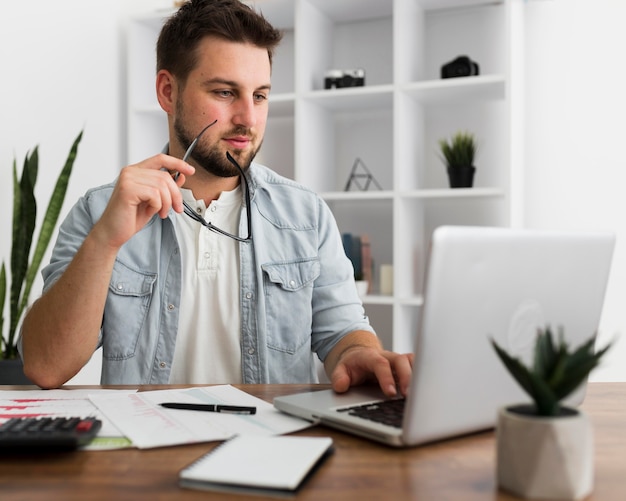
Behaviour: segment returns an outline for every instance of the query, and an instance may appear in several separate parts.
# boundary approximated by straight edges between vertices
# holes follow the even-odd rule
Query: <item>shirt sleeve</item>
[[[340,339],[351,332],[358,330],[363,330],[376,334],[365,314],[362,302],[357,292],[354,280],[354,273],[352,265],[344,250],[339,229],[331,210],[323,200],[318,198],[318,226],[319,246],[318,250],[321,268],[319,277],[315,280],[312,304],[313,312],[312,348],[323,361]]]

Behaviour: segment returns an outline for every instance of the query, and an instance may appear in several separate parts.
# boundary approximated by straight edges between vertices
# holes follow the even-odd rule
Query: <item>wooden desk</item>
[[[448,500],[510,500],[516,498],[496,490],[494,483],[495,450],[493,432],[487,432],[416,448],[397,450],[318,426],[298,433],[302,435],[330,436],[335,440],[336,451],[308,481],[296,499],[320,501],[413,500],[437,501]],[[0,456],[0,500],[5,501],[22,500],[70,501],[111,500],[115,501],[202,500],[262,499],[258,496],[248,497],[182,489],[177,484],[179,470],[213,448],[216,442],[148,450],[129,449],[124,450]],[[592,383],[589,388],[583,408],[593,420],[595,436],[595,479],[593,495],[589,499],[606,501],[623,500],[626,490],[626,383]],[[277,395],[310,389],[309,385],[242,385],[241,389],[269,401]],[[152,390],[164,388],[151,385],[140,389]]]

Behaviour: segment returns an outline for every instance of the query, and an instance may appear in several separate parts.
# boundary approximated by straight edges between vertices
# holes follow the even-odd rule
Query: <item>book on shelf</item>
[[[347,232],[342,234],[342,240],[345,253],[350,260],[353,266],[355,280],[363,280],[368,282],[368,293],[372,291],[373,275],[373,262],[371,254],[371,246],[369,234],[354,234]]]
[[[371,255],[371,248],[369,235],[363,234],[361,237],[361,252],[362,272],[363,280],[367,281],[368,285],[368,294],[371,293],[373,284],[373,261]]]

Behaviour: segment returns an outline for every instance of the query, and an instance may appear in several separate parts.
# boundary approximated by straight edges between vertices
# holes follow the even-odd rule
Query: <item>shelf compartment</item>
[[[382,2],[378,0],[346,0],[339,2],[335,0],[301,0],[298,4],[296,34],[296,53],[306,56],[296,59],[296,86],[298,91],[305,92],[324,89],[324,75],[330,69],[349,70],[360,68],[365,69],[365,85],[391,84],[393,79],[393,2]]]
[[[318,90],[306,93],[303,97],[310,102],[318,104],[332,111],[345,111],[369,109],[382,108],[387,108],[391,107],[393,100],[393,93],[394,87],[391,85],[381,85],[377,86],[368,86],[337,89]]]
[[[291,92],[286,94],[270,94],[269,107],[268,122],[269,121],[276,117],[293,117],[295,112],[295,95]]]
[[[320,196],[327,201],[339,202],[344,201],[360,201],[393,199],[395,197],[409,199],[443,199],[502,198],[506,197],[506,191],[500,188],[443,188],[441,189],[428,189],[394,192],[390,190],[358,191],[348,191],[326,192],[320,193]]]
[[[501,4],[506,0],[419,0],[419,2],[424,9],[430,11],[434,11],[450,9],[469,8],[473,8],[485,5],[497,4]]]
[[[344,191],[326,192],[320,193],[321,197],[328,201],[335,201],[339,202],[344,201],[353,201],[384,200],[392,200],[394,196],[394,192],[389,190],[371,190],[369,191]]]
[[[294,69],[295,53],[295,36],[293,30],[284,30],[282,40],[274,52],[272,62],[272,94],[283,94],[288,93],[293,94],[295,90],[295,73]]]
[[[413,98],[426,105],[447,104],[459,102],[494,100],[504,100],[506,96],[506,79],[504,75],[479,75],[477,76],[413,82],[402,87],[402,91]]]
[[[431,235],[438,226],[447,225],[476,226],[486,226],[505,227],[509,225],[509,216],[507,198],[495,198],[457,199],[430,199],[422,201],[423,211],[424,231],[426,235]]]
[[[503,3],[467,2],[468,8],[451,8],[426,11],[424,15],[423,51],[421,51],[423,76],[414,80],[435,80],[441,77],[441,67],[463,54],[479,65],[479,75],[507,74],[510,62],[506,35],[508,27],[508,10]],[[494,39],[504,43],[493,44]]]
[[[506,193],[503,189],[497,188],[446,188],[442,189],[427,189],[402,192],[397,193],[400,198],[413,199],[421,199],[425,200],[434,199],[443,200],[462,199],[485,198],[506,198]]]
[[[303,99],[297,102],[296,111],[296,162],[298,179],[305,185],[318,192],[338,192],[345,188],[357,161],[361,163],[356,170],[360,173],[370,173],[383,190],[390,190],[393,185],[393,111],[388,107],[365,108],[361,109],[350,107],[349,111],[330,109],[318,102]]]
[[[295,179],[294,167],[295,163],[294,134],[294,118],[293,114],[275,115],[273,109],[270,114],[270,118],[267,123],[263,144],[254,161],[267,166],[272,169],[277,173],[290,179]]]
[[[375,200],[367,202],[359,201],[348,202],[344,201],[334,201],[328,202],[336,220],[341,233],[349,233],[353,235],[368,235],[370,244],[370,253],[373,265],[372,274],[373,278],[369,292],[375,296],[369,297],[368,302],[372,302],[374,297],[378,298],[377,302],[384,302],[388,304],[385,298],[392,300],[391,296],[379,296],[380,286],[380,265],[394,263],[393,258],[394,254],[393,243],[394,234],[393,229],[393,204],[391,200]]]
[[[404,297],[397,297],[385,295],[369,294],[362,298],[364,304],[391,305],[418,306],[422,306],[424,301],[422,294],[410,297],[402,296]]]

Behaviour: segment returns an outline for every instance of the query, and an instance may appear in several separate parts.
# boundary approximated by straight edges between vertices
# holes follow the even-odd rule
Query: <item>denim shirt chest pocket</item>
[[[318,258],[314,259],[265,264],[261,266],[264,272],[264,289],[267,318],[267,342],[268,348],[291,354],[296,352],[304,343],[310,344],[310,336],[312,328],[312,301],[315,279],[320,275],[320,264]]]
[[[154,286],[157,276],[156,274],[140,272],[129,268],[120,262],[116,261],[110,281],[105,310],[106,314],[103,320],[103,358],[118,360],[129,358],[135,355],[138,339],[149,309]]]

